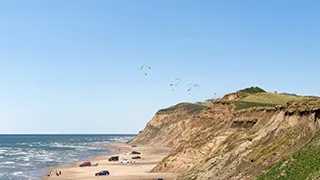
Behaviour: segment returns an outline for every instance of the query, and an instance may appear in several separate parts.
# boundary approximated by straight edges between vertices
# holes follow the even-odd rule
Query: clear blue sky
[[[268,1],[234,1],[148,0],[141,1],[105,0],[87,1],[79,0],[56,0],[46,1],[38,0],[24,1],[9,0],[0,2],[0,133],[135,133],[142,130],[158,109],[183,101],[195,102],[211,98],[215,92],[219,96],[249,86],[260,86],[269,91],[290,92],[304,95],[308,94],[320,95],[319,67],[320,25],[319,1],[272,0]],[[169,85],[176,76],[182,78],[184,83],[194,82],[200,84],[201,88],[189,96],[185,86],[172,92]],[[146,77],[139,69],[143,63],[152,66],[152,70]]]

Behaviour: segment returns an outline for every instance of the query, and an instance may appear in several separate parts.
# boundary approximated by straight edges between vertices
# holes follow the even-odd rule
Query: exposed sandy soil
[[[68,166],[64,167],[58,167],[50,170],[54,174],[49,177],[46,175],[43,176],[42,180],[87,180],[95,179],[118,180],[157,180],[158,178],[162,178],[165,180],[174,180],[177,175],[172,173],[149,173],[156,165],[159,162],[169,153],[170,149],[168,148],[151,147],[145,146],[139,146],[133,149],[129,144],[116,143],[105,145],[110,148],[120,149],[121,150],[116,150],[104,156],[97,157],[90,160],[92,164],[93,163],[98,163],[98,166],[86,167],[79,167],[80,162],[74,163]],[[132,163],[123,164],[119,162],[109,162],[108,158],[112,156],[120,156],[119,160],[120,159],[125,158],[136,162]],[[124,155],[125,152],[130,152],[132,151],[137,151],[141,153],[139,156],[143,159],[136,160],[132,160],[131,157],[138,155]],[[108,170],[111,174],[108,176],[100,176],[98,177],[94,174],[102,170]],[[61,176],[55,176],[55,170],[63,172]]]

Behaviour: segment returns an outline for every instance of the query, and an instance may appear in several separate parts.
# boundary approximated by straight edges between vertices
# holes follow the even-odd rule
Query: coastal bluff
[[[178,180],[190,179],[194,180],[255,179],[276,179],[280,177],[287,179],[299,176],[303,179],[312,178],[320,174],[320,152],[307,157],[315,149],[320,148],[320,122],[320,98],[312,96],[301,96],[284,93],[271,93],[257,87],[251,87],[232,93],[232,98],[210,99],[200,103],[181,103],[158,111],[153,118],[131,143],[144,144],[155,146],[171,147],[171,152],[150,172],[170,172],[179,173]],[[299,172],[300,165],[305,167],[305,171]]]

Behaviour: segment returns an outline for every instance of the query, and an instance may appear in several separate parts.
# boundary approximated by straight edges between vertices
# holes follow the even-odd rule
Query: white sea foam
[[[123,142],[121,143],[126,142],[134,138],[135,137],[112,137],[114,138],[110,138],[109,140],[119,142]]]
[[[27,145],[27,143],[17,143],[17,145]]]
[[[0,165],[0,169],[15,169],[17,167],[5,165]],[[1,164],[1,163],[0,162],[0,164]]]
[[[11,161],[6,161],[4,162],[0,162],[0,164],[2,164],[3,166],[3,164],[7,165],[11,164],[15,164],[15,162]]]
[[[59,148],[69,148],[79,150],[83,149],[87,149],[87,147],[86,146],[76,145],[63,144],[59,143],[55,143],[51,145],[50,146],[50,147]]]
[[[8,151],[6,149],[0,149],[0,154],[4,154]]]
[[[19,147],[16,142],[14,147],[0,147],[0,172],[2,168],[7,172],[6,176],[11,177],[16,180],[26,180],[30,179],[35,180],[40,180],[40,177],[36,179],[38,175],[44,172],[46,168],[53,166],[63,165],[67,165],[68,163],[85,160],[93,156],[98,155],[104,151],[101,151],[107,149],[101,146],[103,143],[118,142],[124,142],[133,138],[134,137],[108,136],[106,137],[82,137],[70,139],[54,140],[37,142],[25,143],[20,141],[19,145],[22,145]],[[1,173],[0,178],[1,180]]]
[[[17,171],[15,172],[14,172],[11,174],[15,176],[20,175],[24,173],[21,171]]]
[[[32,163],[28,163],[22,164],[23,163],[18,163],[17,165],[25,167],[28,166],[32,166]]]
[[[10,156],[24,155],[25,155],[29,154],[27,152],[17,151],[10,151],[10,153],[5,153],[5,155]]]

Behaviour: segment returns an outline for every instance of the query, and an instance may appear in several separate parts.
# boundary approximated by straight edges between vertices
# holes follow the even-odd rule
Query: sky
[[[144,128],[158,110],[182,102],[191,102],[202,101],[251,86],[259,86],[270,92],[276,91],[308,95],[320,95],[319,67],[320,47],[319,1],[272,0],[266,1],[246,0],[242,1],[182,0],[139,0],[135,1],[127,0],[68,0],[29,0],[10,0],[0,2],[0,133],[101,133],[105,134],[120,133],[137,133]],[[191,82],[202,86],[188,95],[186,85]],[[174,92],[169,85],[177,76],[183,80]],[[146,77],[140,67],[144,64],[149,65],[151,69]]]

